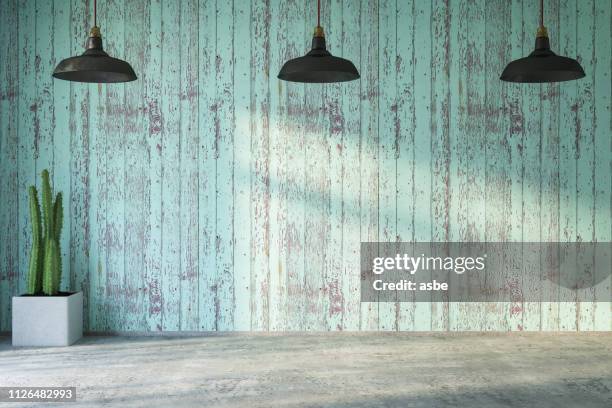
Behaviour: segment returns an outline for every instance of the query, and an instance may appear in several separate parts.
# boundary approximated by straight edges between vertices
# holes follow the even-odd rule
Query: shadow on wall
[[[483,228],[470,241],[485,241],[484,221],[487,207],[500,202],[496,195],[493,202],[487,203],[485,182],[493,180],[508,182],[503,188],[509,189],[519,187],[518,196],[511,194],[503,204],[512,216],[519,215],[518,223],[523,220],[526,205],[539,207],[543,203],[557,203],[561,191],[565,192],[572,185],[542,185],[542,174],[531,171],[521,171],[519,176],[501,165],[485,167],[484,151],[495,157],[495,149],[506,152],[522,150],[522,146],[501,145],[485,146],[483,139],[471,140],[472,134],[454,134],[480,153],[480,164],[468,163],[458,157],[445,157],[445,164],[457,170],[456,174],[441,175],[432,173],[434,157],[418,157],[413,149],[403,150],[397,145],[385,147],[394,151],[396,165],[389,166],[386,159],[380,159],[375,137],[360,137],[359,130],[334,138],[323,129],[314,128],[306,131],[289,118],[283,117],[279,126],[288,145],[297,146],[303,152],[300,158],[291,157],[291,161],[282,153],[278,156],[283,161],[268,174],[271,187],[270,202],[277,205],[281,201],[286,202],[287,213],[301,213],[305,206],[321,210],[325,216],[324,222],[336,221],[361,226],[363,214],[373,210],[378,216],[376,222],[384,220],[401,220],[407,220],[409,224],[398,229],[411,230],[408,236],[389,231],[379,234],[378,240],[382,242],[408,241],[417,240],[425,242],[431,240],[432,225],[443,222],[444,216],[452,225],[451,230],[458,234],[460,230],[473,230],[473,224],[482,224]],[[510,236],[498,236],[488,241],[546,242],[546,237],[556,235],[554,230],[544,233],[530,225],[521,225],[527,232],[511,232]],[[235,158],[234,180],[250,180],[252,158],[241,150]],[[321,166],[314,170],[297,165],[303,173],[287,172],[287,166],[291,166],[294,160],[310,160],[309,155],[319,156]],[[576,195],[574,212],[587,214],[593,211],[592,197]],[[432,208],[435,194],[442,195],[435,198],[447,199],[447,214],[433,213]],[[353,178],[357,174],[359,184],[345,188],[334,176]],[[558,174],[558,162],[542,162],[542,168],[549,167],[547,172]],[[389,187],[394,194],[386,207],[381,204],[382,196]],[[249,130],[249,119],[237,118],[238,129]],[[465,214],[458,219],[459,212],[469,208],[469,214],[482,219],[473,221]],[[576,240],[563,234],[554,240],[572,242]],[[495,222],[511,226],[512,219],[494,219]],[[521,154],[517,157],[520,169],[527,164]],[[558,212],[549,216],[560,223],[562,214]],[[411,164],[409,170],[398,168],[402,162]],[[449,236],[446,240],[462,241],[461,236]],[[279,132],[270,131],[270,139],[277,137]],[[508,143],[520,144],[524,141],[519,138]],[[236,189],[250,188],[250,185],[237,185]],[[342,211],[332,214],[331,208],[338,208]],[[314,114],[299,112],[299,117]],[[364,152],[372,152],[374,156],[367,156]],[[491,189],[488,193],[502,193]],[[357,159],[348,162],[345,157]],[[370,178],[361,179],[362,173]],[[403,162],[402,155],[409,155]],[[380,185],[391,182],[392,186]],[[458,162],[452,167],[450,161]],[[341,144],[333,145],[339,139]],[[334,160],[334,155],[342,156]],[[405,197],[404,201],[395,197]],[[390,170],[393,174],[384,174]],[[333,165],[341,167],[332,169]]]

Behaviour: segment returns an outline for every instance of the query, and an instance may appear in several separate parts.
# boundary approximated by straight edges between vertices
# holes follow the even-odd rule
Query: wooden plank
[[[333,245],[332,229],[335,222],[332,212],[333,193],[332,188],[332,161],[333,147],[330,132],[330,111],[338,109],[333,105],[333,84],[325,84],[321,89],[321,100],[312,106],[318,107],[317,115],[316,130],[313,147],[320,153],[314,163],[320,171],[313,175],[314,185],[313,195],[316,218],[314,219],[311,238],[319,235],[320,242],[315,246],[315,253],[321,253],[321,262],[314,262],[315,270],[320,268],[319,289],[315,295],[317,315],[313,315],[312,318],[318,330],[326,330],[334,324],[334,320],[338,320],[332,311],[332,295],[330,291],[330,287],[337,271],[331,271],[335,254],[330,253],[330,249]],[[326,36],[330,38],[329,34],[334,32],[331,26],[331,0],[321,1],[321,24],[326,30]],[[313,150],[309,155],[315,154]]]
[[[36,79],[36,39],[32,32],[36,24],[36,16],[35,1],[29,0],[19,1],[18,12],[19,75],[18,104],[19,119],[18,128],[19,145],[18,156],[18,197],[19,201],[18,234],[18,262],[13,264],[16,268],[7,271],[6,280],[6,290],[8,307],[4,310],[8,311],[3,317],[4,321],[3,327],[10,328],[11,305],[10,296],[14,295],[21,291],[19,285],[21,271],[28,271],[31,240],[31,223],[29,212],[24,210],[29,208],[28,187],[36,184],[38,178],[36,165],[37,149],[37,135],[40,131],[39,126]]]
[[[180,242],[181,249],[180,276],[180,330],[195,331],[198,327],[198,302],[199,296],[197,283],[199,259],[198,224],[199,213],[198,202],[199,173],[198,168],[198,128],[198,83],[199,77],[197,68],[199,55],[198,34],[198,7],[197,0],[189,0],[181,3],[180,30],[180,119]]]
[[[594,38],[591,34],[595,31],[594,1],[581,2],[576,10],[577,16],[577,49],[580,53],[578,58],[587,76],[578,82],[577,100],[578,106],[576,132],[576,151],[577,155],[576,184],[577,205],[576,210],[576,239],[580,242],[592,242],[595,238],[595,208],[594,161],[595,157],[594,140],[594,133],[595,109],[593,96],[594,92],[594,74],[595,58]],[[584,331],[594,330],[595,294],[592,286],[577,290],[578,302],[577,318],[579,330]],[[586,254],[579,252],[577,262],[580,264],[592,262],[588,259],[579,259]]]
[[[145,316],[144,301],[145,257],[146,245],[144,245],[149,214],[142,210],[147,207],[148,197],[145,197],[149,175],[148,158],[148,141],[146,136],[149,124],[145,124],[145,84],[141,75],[146,68],[145,61],[145,51],[148,46],[149,38],[142,35],[148,28],[148,4],[144,1],[124,2],[125,24],[124,50],[123,57],[131,65],[139,79],[124,85],[125,98],[123,136],[125,144],[124,171],[125,196],[124,201],[125,233],[124,240],[125,244],[124,263],[125,272],[124,297],[124,331],[145,330]]]
[[[522,91],[523,87],[519,84],[508,84],[507,91],[509,126],[510,161],[509,168],[510,186],[509,231],[508,242],[518,243],[522,242],[523,234],[523,183],[524,161],[522,148],[524,143],[524,129]],[[521,0],[512,0],[510,12],[510,33],[508,62],[518,59],[523,57],[523,12]],[[514,290],[509,300],[508,328],[512,331],[523,331],[523,311],[525,304],[522,298],[524,292]],[[520,288],[525,283],[522,279],[523,264],[522,251],[513,259],[508,259],[507,267],[509,271],[508,280],[514,288]]]
[[[287,134],[291,132],[287,127],[290,121],[286,114],[288,100],[287,89],[291,86],[298,86],[281,81],[275,78],[274,71],[281,68],[287,53],[286,46],[288,7],[288,2],[276,0],[270,3],[271,17],[270,36],[274,41],[275,46],[270,50],[270,66],[272,77],[269,82],[270,94],[270,235],[269,258],[270,281],[269,292],[270,310],[269,308],[270,330],[279,332],[286,324],[287,312],[287,283],[286,250],[284,239],[286,232],[286,165],[287,167],[285,150],[287,143]]]
[[[396,2],[392,0],[381,0],[379,4],[378,17],[378,91],[378,185],[378,202],[379,208],[378,241],[388,243],[393,243],[397,241],[397,210],[396,205],[397,177],[396,173],[397,141],[396,127],[397,121],[396,62]],[[397,321],[396,316],[397,302],[380,302],[379,307],[379,331],[397,330]]]
[[[233,90],[233,3],[217,2],[217,18],[216,41],[217,50],[216,69],[216,106],[215,129],[216,161],[216,266],[218,278],[218,290],[217,295],[218,306],[216,319],[217,323],[217,330],[225,331],[234,328],[234,279],[233,275],[234,231],[234,199],[233,195],[234,183],[233,169],[234,165],[233,138],[234,119]]]
[[[20,56],[25,57],[15,45],[19,39],[19,25],[21,21],[17,1],[13,0],[4,4],[0,11],[0,83],[0,176],[3,181],[0,185],[0,194],[3,198],[3,202],[0,208],[0,228],[9,239],[4,239],[0,246],[0,307],[0,331],[8,331],[11,327],[11,313],[12,295],[18,294],[15,286],[20,265],[19,240],[14,237],[20,237],[19,214],[20,197],[19,170],[20,150],[19,127],[21,120],[19,113],[21,99],[26,95],[20,94],[27,82],[20,83],[19,79],[25,72],[20,70],[21,65]]]
[[[54,67],[54,40],[55,34],[53,21],[54,5],[52,1],[36,3],[34,36],[36,53],[34,71],[35,71],[36,99],[34,108],[36,112],[36,123],[34,131],[35,153],[35,167],[38,173],[45,169],[49,171],[51,178],[52,188],[54,183],[54,138],[55,116],[54,93],[54,82],[48,71],[50,67]],[[20,274],[20,284],[25,284],[25,276]],[[40,177],[38,177],[36,186],[40,186]],[[54,193],[58,192],[54,188]]]
[[[448,206],[448,216],[449,230],[447,239],[453,242],[470,241],[467,233],[470,220],[467,218],[469,198],[468,166],[467,156],[470,143],[471,135],[467,132],[468,120],[467,110],[468,104],[467,84],[468,74],[468,57],[470,50],[467,43],[467,38],[469,23],[467,2],[451,2],[449,11],[450,17],[448,39],[452,57],[449,61],[449,98],[448,161],[448,177],[451,188]],[[469,328],[470,309],[472,305],[468,303],[458,302],[450,302],[448,313],[448,329],[454,331],[461,331]],[[451,281],[454,286],[463,285],[451,275]],[[464,276],[457,279],[465,279]]]
[[[487,74],[486,87],[487,115],[486,125],[487,143],[485,152],[486,156],[486,173],[485,177],[486,213],[485,237],[487,242],[506,242],[509,237],[509,225],[507,221],[510,216],[510,180],[507,171],[510,160],[510,151],[508,139],[508,123],[505,113],[507,89],[511,85],[503,83],[498,77],[506,65],[509,57],[509,47],[507,29],[509,25],[509,13],[503,2],[487,2],[486,12],[487,24],[487,32],[485,44],[486,52],[486,70]],[[507,302],[511,299],[506,295],[502,300],[490,301],[487,305],[486,330],[508,330],[509,306]],[[486,278],[488,287],[503,289],[508,287],[505,260],[503,254],[499,253],[500,264],[491,266],[496,273],[488,273]]]
[[[468,29],[468,46],[470,53],[468,57],[467,98],[468,103],[467,107],[468,119],[467,134],[471,135],[465,146],[468,165],[467,173],[469,202],[468,207],[466,241],[482,242],[486,240],[485,228],[486,212],[486,202],[485,198],[486,188],[485,176],[486,168],[486,146],[488,142],[488,134],[486,130],[487,111],[486,90],[486,79],[489,74],[487,70],[486,40],[488,32],[491,28],[486,24],[485,7],[485,0],[480,0],[468,3],[468,13],[470,23]],[[470,305],[469,313],[470,317],[469,330],[483,330],[485,326],[486,303],[476,303]],[[475,285],[485,283],[476,281]]]
[[[84,330],[88,332],[91,328],[89,309],[91,300],[90,285],[89,254],[91,235],[89,211],[91,193],[90,188],[90,122],[89,85],[73,83],[69,87],[69,133],[58,136],[68,140],[70,144],[70,167],[69,172],[70,196],[65,196],[64,207],[69,208],[70,220],[64,227],[70,243],[69,252],[69,264],[65,264],[64,273],[70,272],[70,280],[73,290],[83,291],[83,302]],[[69,5],[69,47],[66,51],[66,57],[83,53],[83,39],[87,35],[89,27],[87,4],[80,0],[72,0]],[[64,57],[57,54],[57,60]]]
[[[341,330],[344,313],[343,272],[342,264],[343,226],[343,176],[342,147],[344,120],[342,113],[342,88],[347,83],[332,83],[325,86],[326,109],[327,111],[325,127],[322,131],[324,135],[328,135],[329,167],[328,177],[329,235],[326,251],[325,279],[326,307],[326,329],[332,331]],[[340,56],[342,52],[343,22],[343,8],[341,0],[332,0],[325,3],[324,24],[326,31],[327,48],[333,55]]]
[[[286,195],[287,199],[286,218],[286,235],[285,239],[286,251],[287,294],[287,324],[286,329],[290,331],[298,331],[303,330],[306,310],[304,241],[305,235],[305,193],[304,189],[305,159],[305,145],[304,128],[310,119],[306,113],[305,96],[305,85],[286,82],[282,82],[280,86],[285,87],[287,94],[286,125],[288,129],[286,150]],[[288,1],[287,6],[287,24],[286,46],[285,53],[281,56],[287,59],[299,56],[306,52],[311,34],[311,23],[304,20],[305,9],[310,10],[311,4],[299,1]],[[271,72],[272,78],[276,81],[276,72]],[[281,67],[274,67],[275,71]],[[282,64],[286,61],[278,61]]]
[[[215,135],[215,112],[216,82],[215,65],[217,49],[215,45],[216,19],[216,2],[202,1],[199,4],[199,25],[198,84],[199,97],[198,101],[199,165],[199,180],[198,221],[199,231],[198,235],[199,249],[198,281],[199,293],[199,330],[210,331],[217,329],[217,275],[215,259],[216,249],[215,242],[216,210]]]
[[[559,242],[559,131],[558,127],[559,113],[559,88],[561,84],[542,84],[540,99],[542,113],[541,118],[541,149],[540,160],[542,164],[541,170],[540,193],[541,197],[540,232],[541,242]],[[542,330],[548,330],[555,331],[559,329],[559,287],[557,283],[553,282],[554,276],[543,282],[542,292],[541,317]],[[559,41],[559,7],[558,0],[550,0],[545,2],[546,18],[546,24],[548,28],[550,40],[554,47],[558,47]],[[547,259],[540,259],[545,270],[556,270],[554,263]]]
[[[326,330],[326,321],[325,276],[326,270],[325,260],[327,243],[329,239],[328,187],[329,155],[329,148],[326,140],[327,136],[324,131],[325,87],[308,83],[305,87],[305,104],[308,108],[310,119],[306,124],[305,131],[305,169],[317,169],[317,171],[306,171],[304,183],[305,193],[305,236],[304,240],[305,268],[308,272],[305,277],[306,308],[305,313],[304,330]],[[316,23],[316,9],[308,6],[305,12],[305,24],[307,36],[312,40],[312,31]],[[270,277],[275,271],[271,257]],[[271,115],[271,129],[273,129],[274,119]],[[271,138],[270,147],[274,143]],[[275,175],[271,170],[271,176]],[[271,213],[271,222],[273,217]]]
[[[414,68],[415,133],[414,140],[414,178],[415,182],[414,191],[414,241],[419,242],[430,242],[432,238],[432,199],[431,195],[432,189],[431,112],[432,87],[431,80],[431,63],[433,42],[431,21],[432,13],[432,4],[428,2],[415,1],[414,20],[414,43],[420,46],[415,45]],[[430,331],[432,327],[432,304],[428,302],[416,302],[414,328],[417,331]],[[415,279],[421,281],[430,281],[430,274],[423,274]]]
[[[125,284],[125,209],[123,204],[126,196],[125,183],[125,149],[126,141],[123,135],[125,120],[124,116],[125,98],[124,86],[103,85],[104,95],[103,102],[106,106],[103,128],[100,137],[106,139],[106,177],[104,181],[107,185],[106,220],[106,231],[103,244],[107,250],[106,267],[106,274],[107,278],[105,290],[106,316],[109,323],[107,329],[112,331],[123,330],[126,322],[125,315],[125,307],[126,297],[124,292]],[[108,29],[101,32],[105,41],[105,49],[109,54],[120,58],[124,57],[124,13],[122,1],[117,0],[108,3],[105,8],[106,12],[106,20]]]
[[[35,167],[38,174],[45,169],[49,170],[53,193],[57,194],[58,190],[54,188],[54,171],[53,167],[54,159],[54,130],[55,122],[54,89],[53,78],[49,75],[48,67],[54,66],[54,37],[53,12],[54,6],[52,1],[47,2],[37,2],[35,13],[35,26],[34,33],[36,54],[34,68],[36,95],[34,107],[36,116],[34,129],[35,161],[28,164]],[[25,287],[27,264],[20,271],[18,284],[19,292],[23,291]],[[36,184],[40,192],[41,178],[37,177]]]
[[[611,106],[612,92],[611,70],[612,66],[611,32],[612,20],[612,3],[594,1],[595,9],[594,53],[596,57],[594,69],[594,90],[595,116],[594,143],[595,157],[594,161],[595,185],[595,241],[600,242],[612,242],[612,199],[611,195],[612,185],[612,160],[611,149],[612,145],[610,136],[612,128]],[[612,331],[612,303],[610,303],[612,286],[611,278],[609,275],[606,280],[598,284],[595,293],[594,331]],[[597,264],[598,269],[603,265]],[[608,256],[607,263],[611,262]]]
[[[234,329],[238,331],[248,331],[251,327],[250,269],[251,255],[250,229],[251,225],[250,219],[251,203],[250,168],[251,116],[250,104],[251,86],[251,48],[250,37],[251,6],[250,2],[234,2],[234,80],[233,85],[235,117],[234,132],[234,199],[235,203],[234,224],[234,288],[235,294]]]
[[[577,188],[576,181],[576,141],[575,137],[578,120],[577,113],[577,91],[579,81],[565,83],[560,87],[559,124],[560,151],[559,166],[559,225],[561,242],[576,242],[576,215],[577,198],[576,194]],[[577,27],[576,12],[576,0],[562,0],[560,7],[564,12],[560,15],[559,34],[559,53],[566,56],[576,56],[576,31]],[[560,300],[559,309],[560,330],[577,331],[577,307],[575,290],[571,296],[564,295]],[[560,270],[561,276],[565,273],[572,271]]]
[[[162,167],[162,225],[161,282],[162,304],[162,331],[176,331],[180,329],[180,283],[177,277],[177,271],[180,267],[180,183],[176,183],[180,176],[180,148],[179,144],[180,120],[180,102],[178,96],[180,92],[180,2],[162,2],[162,68],[161,95],[163,102],[161,107],[162,129],[161,159]]]
[[[403,2],[397,2],[396,26],[397,30],[396,39],[396,68],[397,104],[396,124],[397,140],[396,198],[397,202],[397,240],[401,242],[409,242],[414,241],[415,221],[415,206],[414,189],[416,181],[414,177],[415,165],[415,152],[414,148],[415,132],[415,103],[414,84],[415,32],[414,27],[416,23],[415,14],[415,2]],[[397,329],[401,331],[408,330],[413,330],[415,318],[415,305],[412,294],[406,294],[399,305],[397,321]]]
[[[71,87],[69,82],[51,79],[53,114],[51,135],[53,139],[51,146],[53,153],[53,185],[55,193],[62,192],[64,203],[64,222],[60,242],[62,265],[62,276],[60,288],[64,290],[73,290],[73,284],[70,257],[70,240],[71,224],[73,219],[69,203],[72,195],[70,174],[71,158],[70,119],[70,93]],[[71,50],[70,9],[70,2],[53,2],[53,14],[48,18],[53,26],[53,53],[51,65],[46,67],[53,67],[62,59],[68,57]],[[44,71],[46,76],[50,77],[48,68]]]
[[[92,148],[90,174],[92,175],[91,186],[92,195],[89,210],[89,217],[91,224],[90,259],[89,266],[90,274],[90,293],[92,297],[90,307],[90,331],[110,331],[110,314],[108,309],[107,274],[107,261],[108,255],[106,242],[107,232],[107,213],[108,189],[106,181],[107,169],[107,141],[106,118],[108,109],[106,94],[107,88],[101,84],[89,84],[90,104],[90,135]],[[100,27],[106,27],[108,11],[106,7],[98,11],[97,21]],[[106,36],[102,37],[106,45]],[[89,22],[91,25],[91,14]]]
[[[451,239],[450,232],[450,202],[453,191],[450,175],[450,159],[449,115],[450,91],[449,87],[450,51],[450,10],[448,1],[434,3],[431,20],[431,30],[433,38],[431,60],[431,170],[431,241],[436,242],[447,242]],[[431,330],[436,331],[445,331],[449,329],[449,304],[445,295],[433,293],[432,297],[431,314]],[[448,272],[437,271],[432,274],[432,278],[439,281],[448,279]]]
[[[360,190],[360,242],[378,242],[378,236],[378,131],[378,122],[377,118],[378,104],[378,21],[376,17],[378,12],[378,1],[372,1],[362,0],[361,5],[360,30],[361,38],[361,56],[359,65],[361,69],[361,97],[360,166],[361,171]],[[379,304],[372,302],[362,302],[360,316],[360,331],[378,330],[379,323],[378,314]]]
[[[268,85],[270,73],[270,38],[268,30],[270,23],[270,7],[269,0],[254,3],[252,11],[251,56],[251,83],[253,87],[251,98],[251,130],[252,134],[251,143],[251,194],[252,198],[251,215],[251,252],[252,256],[251,269],[251,330],[269,330],[269,268],[268,264],[270,240],[269,231],[270,182],[269,161],[270,91]]]
[[[9,147],[8,136],[8,131],[3,127],[8,125],[7,115],[8,111],[7,107],[8,95],[8,88],[5,84],[9,81],[4,80],[8,70],[5,64],[0,64],[0,80],[2,80],[0,87],[0,124],[0,176],[6,178],[10,165],[7,158]],[[10,296],[7,290],[8,286],[8,261],[0,265],[0,330],[7,330],[4,326],[7,313]],[[11,7],[0,8],[0,39],[3,45],[0,49],[0,56],[9,57],[6,47],[9,30],[9,11],[13,11]],[[6,184],[1,184],[0,189],[1,196],[6,198],[6,209],[0,206],[0,228],[4,230],[8,229],[8,215],[10,204],[7,204],[11,198],[8,193],[8,188]],[[0,246],[0,259],[8,259],[11,252],[11,248],[4,244]],[[13,61],[14,64],[19,62]]]
[[[145,55],[145,63],[148,68],[141,73],[140,80],[144,82],[147,114],[145,122],[148,143],[146,149],[146,155],[148,163],[146,180],[143,193],[147,199],[146,209],[145,256],[144,263],[145,273],[144,282],[146,294],[144,302],[145,325],[143,330],[154,331],[162,331],[162,298],[161,275],[162,231],[162,133],[163,126],[161,112],[162,46],[162,5],[161,0],[153,0],[145,5],[148,16],[148,41],[146,45],[148,51]]]
[[[541,86],[534,83],[534,86],[522,88],[523,117],[523,144],[521,144],[523,159],[522,194],[523,217],[522,236],[522,242],[541,242],[540,223],[541,206],[540,181],[542,164],[540,155],[541,145],[541,107],[540,98]],[[535,247],[527,245],[523,246],[523,259],[522,264],[523,284],[530,290],[540,296],[541,282],[537,281],[533,282],[533,278],[540,275],[539,255],[534,252]],[[522,55],[528,55],[534,49],[535,33],[538,23],[539,9],[538,4],[523,3],[523,46]],[[523,308],[523,330],[530,331],[539,331],[541,327],[541,301],[525,304]]]
[[[9,123],[6,117],[8,112],[7,105],[5,101],[9,101],[5,77],[9,68],[0,63],[0,91],[0,123],[0,177],[5,177],[10,167],[9,160],[7,160],[9,142],[5,138],[8,133],[4,126]],[[7,291],[8,275],[8,262],[4,262],[0,267],[0,330],[9,330],[3,327],[9,306],[8,305],[11,297]],[[0,39],[3,45],[0,48],[0,57],[9,58],[6,47],[8,34],[9,11],[13,11],[10,7],[6,7],[0,10]],[[8,214],[10,206],[8,203],[11,198],[8,194],[8,188],[5,183],[0,186],[0,193],[2,197],[6,197],[6,204],[0,207],[0,228],[5,231],[8,226]],[[10,248],[4,244],[0,246],[0,259],[8,259],[11,252]],[[19,62],[13,61],[13,65]]]
[[[521,240],[525,243],[523,247],[521,264],[522,276],[522,284],[525,289],[540,296],[539,292],[542,286],[539,280],[540,270],[538,247],[528,243],[541,241],[540,219],[541,209],[541,143],[541,103],[540,98],[541,86],[535,85],[530,87],[521,87],[522,113],[522,141],[518,142],[516,156],[520,156],[522,160],[521,179],[521,197],[516,199],[517,203],[521,205]],[[533,51],[536,30],[538,22],[539,8],[537,4],[523,3],[522,12],[522,56],[526,56]],[[529,331],[540,330],[541,324],[541,304],[539,300],[532,302],[524,302],[522,306],[522,323],[510,320],[510,328]],[[518,305],[511,305],[510,317],[512,317]]]
[[[342,85],[342,98],[341,113],[343,121],[341,150],[342,162],[342,283],[343,307],[342,330],[355,331],[359,329],[360,315],[360,239],[360,90],[360,81],[353,81]],[[348,0],[343,2],[342,57],[352,61],[363,76],[363,71],[360,65],[360,3]]]

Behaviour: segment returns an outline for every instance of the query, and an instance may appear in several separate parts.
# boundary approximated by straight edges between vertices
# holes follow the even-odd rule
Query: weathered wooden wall
[[[65,271],[64,287],[85,291],[87,330],[100,331],[333,330],[612,330],[611,306],[604,293],[577,293],[576,302],[459,304],[435,303],[359,304],[359,241],[433,240],[612,241],[611,210],[611,0],[546,0],[546,21],[555,51],[579,58],[588,76],[580,81],[547,86],[505,84],[497,79],[507,61],[531,52],[537,21],[536,0],[423,1],[419,0],[324,0],[322,19],[332,53],[353,59],[361,73],[361,81],[326,86],[289,84],[275,78],[284,60],[306,52],[315,21],[314,1],[100,0],[99,19],[107,51],[131,62],[140,80],[124,85],[87,85],[53,80],[50,73],[61,58],[80,53],[91,22],[91,0],[0,0],[0,330],[10,330],[10,295],[23,292],[30,237],[26,190],[44,167],[51,170],[55,188],[66,193],[66,225],[62,240]]]

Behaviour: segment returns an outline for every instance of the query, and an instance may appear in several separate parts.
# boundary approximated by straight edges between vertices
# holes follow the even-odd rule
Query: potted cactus
[[[82,292],[61,292],[60,287],[62,272],[60,238],[63,222],[62,193],[57,193],[54,202],[48,171],[44,170],[42,174],[42,212],[39,202],[36,186],[29,187],[29,203],[32,228],[32,243],[27,281],[27,293],[12,298],[12,342],[14,346],[67,346],[78,340],[82,335],[82,309],[83,301]]]

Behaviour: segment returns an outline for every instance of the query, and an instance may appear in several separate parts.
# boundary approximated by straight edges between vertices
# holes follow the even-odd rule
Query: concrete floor
[[[156,337],[87,337],[71,348],[13,349],[8,338],[0,339],[0,386],[77,386],[78,403],[65,403],[67,407],[265,407],[487,407],[555,407],[612,408],[612,334],[601,334],[475,334],[445,335],[375,334],[240,335],[180,338]],[[35,406],[10,403],[1,406]]]

